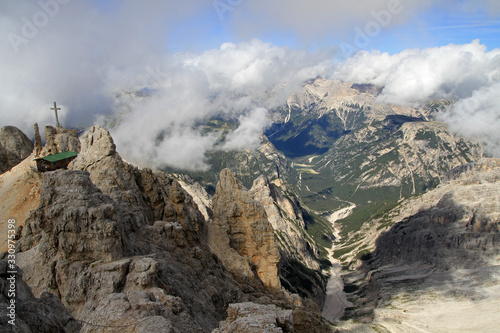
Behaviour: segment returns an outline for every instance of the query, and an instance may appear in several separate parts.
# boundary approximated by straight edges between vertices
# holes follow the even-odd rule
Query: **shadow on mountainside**
[[[344,276],[345,290],[354,307],[346,311],[345,318],[357,318],[369,321],[373,319],[373,310],[377,307],[390,303],[391,299],[402,293],[419,293],[431,290],[453,296],[474,297],[474,289],[494,280],[499,271],[498,266],[491,266],[491,259],[500,254],[500,234],[498,226],[499,222],[485,215],[456,204],[449,192],[441,198],[438,204],[430,209],[421,211],[398,223],[378,237],[375,251],[363,256],[364,263],[358,270]]]

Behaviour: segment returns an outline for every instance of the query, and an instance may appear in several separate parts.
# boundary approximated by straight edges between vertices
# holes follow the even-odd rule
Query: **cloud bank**
[[[498,102],[498,98],[500,95],[500,83],[496,83],[490,86],[486,86],[474,91],[471,97],[460,100],[446,112],[438,115],[438,119],[447,123],[452,131],[467,137],[477,138],[485,142],[485,151],[495,157],[500,157],[500,108]]]
[[[143,76],[125,90],[136,91],[146,86],[153,92],[146,98],[136,98],[132,97],[120,98],[122,104],[115,107],[121,115],[112,131],[118,147],[124,156],[134,162],[146,161],[157,167],[168,166],[191,170],[208,169],[204,156],[208,150],[215,149],[235,150],[258,147],[261,133],[270,123],[267,110],[283,104],[291,94],[299,91],[304,81],[312,77],[333,73],[332,55],[327,53],[311,53],[273,46],[258,40],[253,40],[249,42],[236,44],[225,43],[221,47],[198,54],[179,53],[172,57],[168,57],[155,66],[148,67]],[[205,120],[219,117],[239,120],[239,127],[227,137],[223,147],[216,146],[218,135],[213,133],[208,135],[196,129],[196,125]]]
[[[421,11],[434,5],[431,1],[367,0],[352,2],[329,0],[223,1],[232,6],[222,23],[211,1],[150,0],[146,3],[133,0],[86,1],[64,0],[0,1],[0,126],[14,125],[31,135],[33,123],[38,122],[41,126],[55,123],[51,107],[55,100],[61,108],[60,120],[67,127],[86,127],[98,121],[112,125],[112,131],[121,154],[130,161],[157,166],[167,165],[189,169],[206,169],[205,154],[209,149],[237,149],[254,147],[262,129],[268,126],[267,111],[285,102],[289,95],[299,90],[304,80],[318,76],[332,77],[334,56],[331,50],[312,52],[277,46],[247,37],[258,35],[290,33],[308,45],[333,35],[349,36],[357,26],[366,32],[367,24],[375,21],[386,30],[412,19]],[[337,68],[335,74],[338,78],[361,83],[374,83],[385,87],[378,101],[416,105],[433,98],[450,98],[458,101],[455,108],[442,117],[453,129],[471,135],[481,135],[481,120],[491,124],[498,118],[494,98],[498,91],[500,61],[497,49],[489,52],[478,41],[470,44],[420,50],[407,50],[395,56],[377,52],[361,52]],[[228,29],[229,35],[244,42],[224,43],[197,53],[173,52],[168,48],[172,34],[185,45],[202,43],[201,37],[184,28],[200,21],[203,26],[215,30]],[[212,117],[239,119],[240,127],[228,136],[228,141],[223,147],[217,146],[218,136],[197,130],[197,124]],[[440,2],[442,7],[453,6],[462,11],[490,10],[493,16],[499,13],[498,2],[491,0],[480,1]],[[495,151],[498,141],[494,133],[486,135],[489,149]],[[390,20],[376,21],[385,10],[391,13]],[[463,126],[473,118],[475,126]]]

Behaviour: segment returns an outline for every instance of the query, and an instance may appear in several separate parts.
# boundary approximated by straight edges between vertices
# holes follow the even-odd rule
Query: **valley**
[[[212,164],[233,169],[243,179],[260,174],[287,186],[310,212],[311,220],[305,219],[306,230],[320,248],[320,257],[329,259],[331,266],[324,271],[329,278],[325,288],[325,301],[322,312],[327,319],[338,324],[341,331],[349,332],[386,330],[392,332],[425,330],[418,318],[422,313],[417,304],[427,304],[430,299],[424,291],[420,299],[399,299],[409,307],[402,312],[415,311],[415,317],[403,321],[401,325],[390,326],[386,321],[398,312],[385,305],[377,305],[358,312],[351,310],[359,306],[352,294],[350,283],[365,276],[362,268],[373,256],[378,238],[401,221],[427,206],[419,203],[447,179],[448,172],[458,166],[472,164],[483,159],[483,148],[480,142],[463,138],[450,133],[445,125],[434,120],[437,113],[449,106],[450,101],[432,101],[418,109],[376,103],[377,88],[357,90],[358,86],[318,79],[305,86],[305,94],[291,97],[286,105],[270,112],[274,123],[265,133],[263,144],[257,151],[226,152],[225,162]],[[439,301],[432,303],[437,307],[456,300],[458,307],[466,307],[470,299],[459,300],[441,295]],[[359,318],[358,313],[366,313],[362,317],[375,324],[350,325],[349,317]],[[435,331],[451,327],[451,321]],[[402,308],[396,299],[391,307]],[[417,295],[423,287],[415,287],[413,292]],[[492,296],[491,302],[498,302],[497,296]],[[192,176],[203,183],[203,178]],[[401,271],[401,280],[407,274]],[[326,93],[330,90],[338,94]],[[443,287],[447,294],[449,288]]]

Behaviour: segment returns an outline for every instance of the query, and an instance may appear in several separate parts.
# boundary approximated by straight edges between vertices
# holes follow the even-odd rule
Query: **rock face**
[[[398,223],[387,232],[381,235],[376,243],[377,249],[374,255],[374,265],[426,263],[444,270],[479,267],[484,266],[489,260],[500,253],[500,224],[500,159],[486,159],[481,162],[463,165],[451,170],[446,177],[447,181],[438,188],[434,197],[441,196],[434,206],[424,210],[421,205],[421,211]]]
[[[221,173],[212,205],[214,216],[213,220],[209,227],[209,245],[214,252],[222,261],[230,271],[246,280],[259,279],[268,290],[281,289],[278,273],[277,264],[280,260],[278,248],[275,242],[273,229],[267,218],[264,208],[254,200],[252,194],[246,190],[233,173],[228,169],[224,169]]]
[[[78,318],[90,318],[82,331],[104,330],[94,325],[115,326],[125,321],[131,325],[126,331],[134,332],[137,326],[148,332],[148,325],[170,325],[180,331],[204,332],[216,327],[225,314],[225,309],[230,303],[246,299],[231,276],[212,255],[206,245],[206,228],[203,217],[189,196],[176,182],[164,175],[132,168],[121,160],[115,150],[108,132],[100,128],[93,128],[83,139],[83,150],[72,167],[88,170],[58,171],[46,174],[42,182],[39,208],[33,212],[28,220],[19,244],[18,260],[25,273],[25,279],[37,295],[49,291],[59,296],[67,308]],[[162,318],[149,318],[151,313]]]
[[[33,142],[20,130],[13,126],[5,126],[0,131],[0,173],[4,173],[21,162],[23,160],[30,155],[33,150]]]
[[[500,296],[491,287],[498,284],[500,249],[500,159],[485,159],[477,163],[473,163],[458,167],[448,173],[445,181],[434,190],[404,203],[395,209],[403,216],[409,212],[415,212],[404,218],[378,237],[374,253],[365,256],[365,262],[358,271],[345,276],[346,290],[350,292],[350,297],[357,307],[348,312],[349,316],[378,321],[382,325],[389,324],[378,316],[385,309],[398,302],[403,297],[412,297],[414,302],[432,305],[454,301],[458,308],[461,302],[476,302],[479,309],[485,302],[497,302]],[[467,326],[466,320],[471,320],[465,313],[463,318],[454,318],[453,327]],[[496,311],[481,310],[483,316],[490,318],[499,315]],[[441,323],[426,322],[445,331],[451,327]],[[434,293],[433,300],[429,300],[430,292]]]
[[[305,219],[309,213],[302,207],[295,194],[289,190],[287,186],[279,180],[271,182],[264,176],[260,176],[254,182],[250,190],[254,199],[262,205],[273,228],[280,253],[279,272],[282,285],[288,290],[314,300],[321,306],[323,302],[326,278],[322,274],[322,268],[320,264],[318,247],[306,233],[306,224]]]
[[[38,124],[36,122],[34,125],[34,137],[35,141],[34,145],[35,157],[38,157],[40,154],[43,148],[42,141]]]
[[[22,271],[18,268],[10,269],[6,260],[0,260],[0,323],[1,331],[6,333],[25,332],[61,332],[76,333],[80,331],[81,325],[72,316],[57,297],[49,293],[42,293],[40,298],[35,298],[29,287],[22,279]],[[16,290],[14,317],[10,317],[11,311],[7,307],[12,306],[10,292],[10,290]],[[8,271],[16,271],[19,273],[14,275]],[[10,288],[14,280],[15,288]]]
[[[45,134],[46,144],[40,156],[44,156],[66,151],[80,152],[80,142],[78,138],[78,134],[76,130],[72,129],[66,129],[62,127],[45,126]]]
[[[315,270],[319,270],[320,266],[317,260],[317,249],[314,249],[315,245],[307,241],[307,237],[305,233],[306,224],[303,215],[304,213],[300,204],[291,194],[287,192],[286,186],[277,186],[276,183],[272,183],[264,176],[260,176],[254,182],[250,190],[255,200],[259,202],[265,210],[269,221],[273,227],[274,230],[279,231],[279,237],[283,243],[282,250],[288,257],[299,256],[295,258],[311,269]]]
[[[246,302],[271,303],[280,308],[291,308],[294,315],[295,332],[300,332],[314,318],[314,328],[329,329],[312,307],[302,306],[298,298],[275,292],[280,287],[276,267],[279,257],[272,229],[261,206],[256,203],[247,192],[231,193],[229,189],[238,189],[236,181],[229,175],[223,177],[218,203],[214,202],[214,221],[220,221],[218,225],[229,227],[232,220],[243,224],[232,226],[236,234],[225,234],[232,237],[227,249],[219,248],[222,254],[234,252],[246,265],[248,276],[241,276],[239,271],[228,270],[223,254],[218,258],[209,248],[210,228],[195,202],[179,183],[163,173],[133,167],[123,161],[117,152],[108,131],[99,127],[94,127],[82,137],[81,152],[68,169],[44,173],[41,187],[39,207],[30,214],[18,244],[17,262],[24,272],[24,279],[37,297],[48,292],[57,296],[76,319],[84,321],[81,332],[106,332],[116,330],[127,332],[212,332],[226,316],[226,311],[230,304]],[[233,202],[229,201],[230,195],[236,195]]]
[[[316,163],[317,167],[328,171],[341,186],[346,186],[349,182],[353,185],[359,185],[358,190],[374,191],[378,188],[384,188],[400,195],[396,199],[420,193],[427,188],[438,184],[442,176],[453,167],[479,159],[482,153],[481,145],[452,135],[443,124],[422,121],[415,118],[406,118],[398,116],[392,116],[383,122],[359,129],[339,139],[320,161]],[[352,159],[355,155],[359,165],[356,169],[351,167]],[[344,151],[349,151],[352,156],[346,157]]]
[[[237,304],[231,304],[228,309],[228,318],[221,324],[220,328],[216,329],[211,333],[290,333],[294,332],[293,317],[291,310],[284,310],[272,305],[261,305],[253,303],[241,303]]]

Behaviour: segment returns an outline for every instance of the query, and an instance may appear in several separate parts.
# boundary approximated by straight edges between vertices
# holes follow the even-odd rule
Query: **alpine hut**
[[[53,171],[59,169],[66,169],[68,165],[71,161],[75,159],[78,154],[78,152],[65,151],[67,152],[63,152],[42,157],[35,159],[37,166],[37,170],[41,172],[49,171]]]

